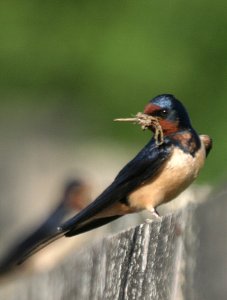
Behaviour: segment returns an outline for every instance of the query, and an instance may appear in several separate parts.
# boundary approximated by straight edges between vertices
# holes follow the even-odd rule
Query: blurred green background
[[[71,140],[76,145],[90,142],[90,150],[93,145],[115,144],[133,155],[149,140],[149,133],[141,133],[138,126],[114,123],[112,119],[116,117],[125,117],[142,110],[148,100],[161,93],[172,93],[184,102],[190,113],[194,126],[199,132],[208,134],[213,138],[214,146],[206,166],[200,177],[200,182],[216,183],[225,178],[227,145],[226,129],[227,67],[226,59],[227,49],[226,33],[227,27],[227,4],[226,0],[210,1],[182,1],[178,0],[164,1],[136,1],[132,0],[116,1],[58,1],[11,0],[0,2],[0,40],[0,132],[6,148],[10,140],[16,140],[19,144],[24,141],[24,137],[35,139],[43,136],[66,143]],[[17,148],[10,155],[17,155]]]

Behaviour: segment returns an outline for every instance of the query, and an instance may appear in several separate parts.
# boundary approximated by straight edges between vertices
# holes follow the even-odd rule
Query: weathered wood
[[[193,236],[191,222],[195,207],[194,205],[189,205],[188,207],[176,213],[167,215],[159,221],[155,221],[151,223],[146,223],[112,237],[106,238],[89,249],[70,254],[61,265],[49,272],[35,275],[20,280],[7,288],[1,290],[1,299],[13,299],[34,300],[43,299],[47,300],[96,299],[168,299],[183,299],[184,293],[183,285],[186,281],[191,284],[192,280],[189,277],[185,278],[186,271],[191,268],[189,267],[191,254],[186,252],[185,244],[187,240]],[[191,241],[189,252],[193,253],[195,246]],[[187,276],[193,276],[193,273],[187,272]]]
[[[194,218],[195,220],[197,241],[195,266],[194,271],[194,289],[196,297],[194,299],[214,300],[213,299],[223,300],[227,299],[227,220],[226,216],[227,208],[227,187],[222,187],[224,188],[214,191],[207,201],[203,203],[196,209]]]

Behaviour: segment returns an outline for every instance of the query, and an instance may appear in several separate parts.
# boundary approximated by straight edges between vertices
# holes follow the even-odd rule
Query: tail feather
[[[69,231],[64,234],[66,235],[64,236],[69,237],[81,234],[85,232],[89,231],[102,226],[108,223],[113,221],[118,218],[122,216],[120,215],[114,215],[116,216],[104,217],[106,218],[93,219],[89,222],[85,222],[87,223],[80,225],[82,226],[77,226],[76,228],[72,229]]]
[[[38,228],[25,238],[22,235],[17,244],[15,244],[11,251],[10,250],[0,262],[0,275],[5,273],[11,270],[15,266],[24,262],[28,258],[49,244],[63,236],[66,230],[59,229],[57,228],[62,222],[69,214],[71,212],[76,212],[84,206],[87,202],[88,196],[86,192],[87,191],[87,187],[84,183],[79,180],[73,180],[67,183],[64,191],[62,196],[61,196],[57,206],[54,210],[42,224]]]
[[[47,237],[47,236],[41,240],[38,240],[28,247],[24,244],[20,244],[20,245],[16,247],[6,255],[0,263],[0,275],[2,275],[6,273],[11,271],[16,265],[20,265],[22,263],[31,256],[54,241],[58,239],[64,235],[65,234],[61,232],[57,232],[51,236]]]
[[[59,239],[64,236],[64,233],[62,232],[58,232],[56,233],[50,237],[46,238],[46,239],[41,241],[38,243],[21,255],[19,259],[18,259],[16,264],[19,265],[21,264],[30,257],[38,252],[53,242]]]
[[[74,229],[70,230],[58,228],[58,231],[54,234],[39,241],[38,241],[29,248],[25,249],[22,250],[24,251],[18,251],[18,249],[14,249],[13,253],[10,253],[6,259],[5,258],[4,263],[0,264],[0,273],[8,269],[12,266],[15,265],[19,265],[21,264],[30,257],[35,254],[39,251],[53,242],[64,236],[69,237],[81,234],[88,231],[92,230],[113,221],[118,218],[122,216],[119,215],[115,215],[117,216],[112,216],[104,218],[94,219],[91,220],[83,224],[78,224]]]

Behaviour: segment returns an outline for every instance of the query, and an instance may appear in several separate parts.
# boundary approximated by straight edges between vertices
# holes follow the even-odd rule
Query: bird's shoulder
[[[166,137],[165,140],[170,143],[174,146],[181,149],[184,152],[194,157],[196,155],[197,151],[201,149],[201,140],[199,136],[196,131],[192,128],[188,129],[179,131]]]
[[[141,174],[149,167],[150,171],[153,167],[153,169],[157,169],[167,157],[171,154],[172,150],[172,146],[170,141],[164,141],[164,143],[160,145],[157,145],[156,141],[153,137],[144,148],[128,163],[125,166],[117,175],[114,181],[114,182],[119,184],[121,182],[125,180],[138,175],[138,173]]]

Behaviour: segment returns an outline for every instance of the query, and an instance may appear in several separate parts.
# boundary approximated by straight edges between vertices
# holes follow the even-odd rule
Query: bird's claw
[[[151,213],[154,218],[160,220],[161,218],[159,214],[155,208],[154,208],[150,210]]]

